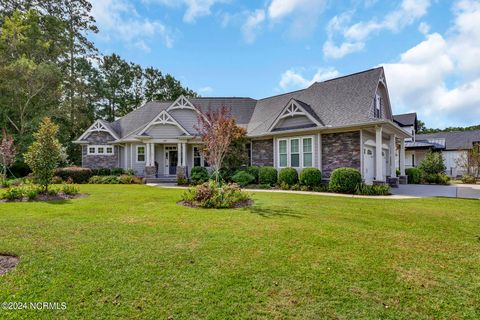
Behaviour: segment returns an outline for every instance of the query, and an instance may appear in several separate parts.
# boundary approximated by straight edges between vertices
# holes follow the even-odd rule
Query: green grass
[[[0,252],[19,254],[21,261],[17,268],[0,278],[0,302],[19,301],[67,302],[67,311],[0,311],[0,318],[40,318],[97,319],[112,318],[183,319],[272,318],[329,319],[478,319],[480,315],[480,200],[439,199],[391,200],[345,198],[279,193],[257,193],[255,207],[248,209],[224,210],[194,209],[176,206],[182,190],[120,185],[96,186],[86,185],[80,188],[91,197],[64,202],[0,204]]]

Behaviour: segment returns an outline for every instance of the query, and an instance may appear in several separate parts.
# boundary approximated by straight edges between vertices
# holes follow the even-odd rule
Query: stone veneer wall
[[[82,145],[82,166],[95,169],[100,168],[115,168],[119,166],[119,153],[120,151],[118,146],[114,146],[114,155],[88,155],[87,152],[88,145]],[[85,140],[91,145],[107,145],[109,142],[115,140],[109,133],[105,132],[92,132]]]
[[[267,140],[258,140],[252,141],[252,166],[273,166],[273,139],[269,139]]]
[[[322,134],[322,170],[321,170],[323,178],[329,178],[332,171],[337,168],[342,167],[349,167],[361,170],[361,162],[360,158],[361,154],[360,141],[360,131],[355,132],[336,133],[328,134]]]

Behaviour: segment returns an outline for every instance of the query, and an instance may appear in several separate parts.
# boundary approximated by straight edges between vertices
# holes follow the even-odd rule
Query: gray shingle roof
[[[210,108],[215,109],[225,106],[231,110],[231,114],[239,125],[245,127],[251,136],[265,134],[275,120],[291,99],[295,99],[303,108],[323,125],[331,127],[379,121],[371,116],[371,108],[379,80],[383,73],[383,67],[373,69],[313,84],[308,88],[259,100],[241,97],[187,98],[191,103],[203,112]],[[150,102],[119,119],[110,123],[110,127],[122,138],[132,133],[138,132],[163,110],[167,109],[173,102],[155,102]]]
[[[480,142],[480,130],[474,130],[472,131],[464,131],[446,132],[442,132],[430,134],[420,134],[416,135],[416,141],[425,141],[439,139],[445,139],[445,150],[452,150],[471,149],[474,142]]]
[[[259,100],[254,111],[248,127],[248,134],[253,135],[264,134],[272,124],[278,115],[283,109],[289,100],[293,98],[309,105],[326,126],[338,126],[377,121],[369,116],[379,79],[383,72],[383,67],[370,70],[322,82],[315,83],[306,89]]]
[[[405,113],[407,114],[403,114],[393,115],[393,120],[401,126],[415,126],[416,124],[417,114],[415,113]]]

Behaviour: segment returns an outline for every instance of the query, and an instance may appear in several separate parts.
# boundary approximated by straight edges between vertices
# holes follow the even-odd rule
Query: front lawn
[[[48,203],[0,203],[0,252],[20,255],[20,262],[16,269],[0,277],[0,318],[35,318],[102,319],[106,318],[191,319],[263,318],[348,319],[370,318],[375,319],[478,319],[480,315],[480,200],[442,199],[389,200],[344,198],[280,193],[257,193],[253,208],[226,210],[194,209],[176,205],[182,190],[156,188],[140,185],[112,185],[104,186],[82,185],[80,190],[90,194],[88,198]],[[68,309],[61,311],[6,311],[1,308],[1,302],[66,302]]]

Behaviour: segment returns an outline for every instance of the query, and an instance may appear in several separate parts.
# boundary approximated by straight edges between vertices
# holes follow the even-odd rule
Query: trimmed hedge
[[[321,172],[319,169],[315,168],[306,168],[302,170],[300,174],[299,179],[300,184],[311,188],[320,186],[321,184]]]
[[[61,177],[63,181],[67,181],[71,180],[74,183],[80,184],[83,183],[87,183],[89,179],[93,176],[93,172],[92,170],[88,168],[78,167],[66,167],[64,168],[60,168],[55,170],[55,176]]]
[[[197,167],[193,167],[191,171],[191,182],[194,184],[201,184],[208,181],[209,179],[209,175],[208,171],[205,167],[195,166]]]
[[[232,177],[232,181],[236,183],[240,186],[243,187],[252,183],[255,181],[255,177],[247,172],[245,171],[239,171],[234,175]]]
[[[266,167],[260,167],[259,172],[259,182],[260,184],[264,184],[272,186],[276,184],[277,182],[277,171],[274,167],[268,166],[264,166]]]
[[[420,169],[416,168],[409,168],[405,170],[405,172],[408,177],[408,184],[420,184],[422,179],[422,172]]]
[[[257,166],[251,166],[246,169],[247,174],[248,173],[255,177],[254,183],[258,183],[259,177],[259,167]]]
[[[353,168],[336,168],[332,173],[330,179],[329,185],[329,189],[334,192],[344,193],[348,193],[352,194],[356,192],[357,186],[362,184],[362,180],[361,173],[357,170]]]
[[[288,168],[283,168],[279,171],[278,176],[278,183],[282,184],[283,183],[284,183],[290,186],[296,184],[298,181],[298,173],[296,169],[290,167]]]

